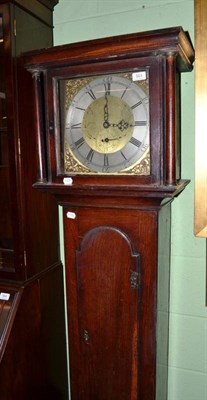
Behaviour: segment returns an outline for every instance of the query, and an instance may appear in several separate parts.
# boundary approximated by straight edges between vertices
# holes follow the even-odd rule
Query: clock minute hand
[[[106,100],[104,107],[104,119],[103,126],[104,128],[108,128],[110,125],[108,119],[109,119],[108,104],[108,97],[109,96],[105,95],[105,102]]]
[[[119,140],[123,137],[118,137],[114,138],[105,138],[100,141],[108,143],[110,141]]]

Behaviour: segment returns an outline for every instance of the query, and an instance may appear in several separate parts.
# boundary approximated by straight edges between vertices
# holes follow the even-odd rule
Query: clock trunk
[[[71,387],[72,399],[89,400],[95,399],[134,400],[166,400],[167,386],[168,311],[169,295],[169,250],[170,228],[170,204],[159,210],[144,211],[139,209],[114,209],[63,207],[65,233],[66,266],[69,342],[74,344],[70,347],[70,355]],[[76,215],[75,219],[70,218],[71,213]]]

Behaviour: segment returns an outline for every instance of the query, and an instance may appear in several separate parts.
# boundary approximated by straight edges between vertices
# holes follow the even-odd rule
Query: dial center
[[[115,96],[106,95],[95,100],[89,105],[84,114],[81,129],[82,127],[83,136],[87,144],[94,150],[100,153],[113,153],[122,149],[128,143],[132,136],[134,128],[134,119],[132,111],[125,101]]]

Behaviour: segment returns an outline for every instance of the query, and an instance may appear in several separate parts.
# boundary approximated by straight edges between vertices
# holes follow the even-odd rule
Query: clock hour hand
[[[121,120],[118,124],[109,123],[109,126],[112,127],[116,127],[122,132],[130,127],[134,127],[134,125],[124,121],[125,120]]]

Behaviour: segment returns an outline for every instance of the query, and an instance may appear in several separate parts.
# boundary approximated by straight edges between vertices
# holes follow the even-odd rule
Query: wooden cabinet
[[[1,63],[0,98],[1,102],[0,111],[0,185],[1,189],[0,204],[0,279],[26,280],[59,260],[57,246],[50,246],[53,241],[58,242],[57,208],[52,198],[46,198],[38,194],[32,189],[32,185],[36,179],[36,172],[37,166],[35,152],[36,144],[34,136],[34,124],[33,120],[34,102],[30,75],[18,65],[17,56],[23,51],[52,45],[52,8],[57,1],[47,1],[44,6],[40,1],[33,2],[33,7],[26,8],[23,1],[14,2],[0,1],[0,22],[1,26],[0,51]],[[44,222],[47,218],[47,227]]]
[[[59,252],[58,211],[55,200],[50,195],[45,196],[32,188],[37,176],[37,166],[34,112],[34,93],[31,74],[24,69],[19,60],[20,52],[51,46],[53,41],[53,22],[52,13],[57,0],[11,1],[1,1],[0,0],[0,297],[0,306],[2,310],[0,314],[0,387],[0,399],[9,400],[17,397],[26,400],[46,397],[53,389],[55,399],[67,398],[65,347],[64,305],[62,269]],[[18,299],[14,304],[13,297]],[[5,293],[9,300],[4,298]]]

